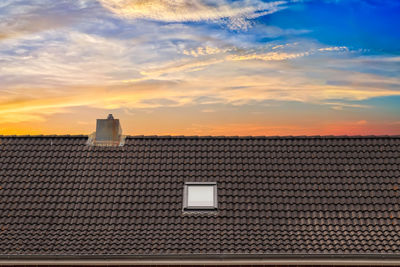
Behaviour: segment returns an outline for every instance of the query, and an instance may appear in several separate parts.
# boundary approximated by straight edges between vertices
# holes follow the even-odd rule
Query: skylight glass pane
[[[213,206],[214,204],[214,186],[207,186],[201,185],[203,186],[195,185],[190,185],[192,186],[188,186],[188,206]]]

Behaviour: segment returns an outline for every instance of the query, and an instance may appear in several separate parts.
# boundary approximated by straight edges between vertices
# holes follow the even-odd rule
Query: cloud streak
[[[65,112],[74,107],[85,107],[109,109],[122,108],[151,109],[163,107],[176,107],[199,105],[198,99],[205,97],[213,99],[213,103],[240,106],[267,100],[286,101],[295,101],[326,104],[337,110],[348,107],[338,101],[327,101],[331,99],[361,100],[381,96],[399,95],[400,82],[398,77],[388,77],[338,69],[337,66],[348,66],[353,69],[358,67],[360,63],[343,48],[329,47],[307,43],[271,45],[257,48],[247,48],[213,42],[203,46],[191,46],[190,42],[178,46],[172,43],[160,48],[164,53],[154,54],[155,61],[138,61],[141,55],[154,51],[153,44],[144,42],[139,46],[132,46],[136,39],[119,40],[73,31],[59,30],[56,35],[42,34],[40,38],[19,40],[16,45],[10,45],[0,52],[2,60],[0,76],[2,83],[2,97],[0,97],[0,120],[4,121],[41,120],[50,114]],[[24,51],[27,42],[38,49]],[[339,59],[335,57],[335,53],[346,53],[347,57]],[[398,63],[382,59],[383,64],[394,64]],[[19,53],[8,53],[11,48]],[[361,105],[357,106],[351,108],[364,108]],[[311,47],[304,52],[304,47]],[[176,58],[170,61],[173,54]],[[380,62],[377,58],[373,57],[376,62]]]
[[[252,0],[229,2],[224,0],[216,1],[192,0],[145,0],[99,0],[104,7],[121,17],[131,19],[147,19],[166,22],[186,22],[215,21],[224,22],[224,19],[227,19],[227,25],[232,29],[248,29],[251,25],[250,20],[262,16],[273,13],[286,8],[287,1],[281,1],[265,2],[258,0]]]
[[[307,51],[285,51],[286,48],[294,45],[279,45],[268,49],[273,51],[265,52],[265,48],[256,50],[252,49],[248,50],[236,47],[226,47],[222,48],[206,46],[204,47],[199,47],[189,50],[183,50],[183,54],[185,55],[194,57],[194,59],[185,59],[168,63],[161,66],[147,68],[141,72],[142,75],[154,78],[167,74],[172,73],[186,71],[188,72],[201,70],[209,66],[223,62],[234,61],[249,61],[253,60],[268,61],[281,61],[290,60],[307,56],[317,53],[332,52],[347,52],[350,50],[346,47],[327,47],[316,49],[311,49]]]
[[[81,2],[77,1],[61,10],[56,2],[45,0],[39,1],[35,0],[31,1],[29,5],[20,0],[14,0],[16,1],[5,2],[4,5],[0,6],[0,41],[8,39],[18,38],[25,35],[39,33],[44,31],[68,26],[80,20],[84,12],[86,5]]]
[[[202,0],[183,1],[151,0],[79,0],[75,1],[25,0],[9,0],[0,2],[0,128],[35,123],[37,127],[51,118],[73,118],[85,114],[103,112],[127,112],[129,118],[153,113],[165,117],[154,119],[148,124],[160,125],[172,121],[164,112],[176,111],[174,119],[182,119],[179,123],[213,117],[206,123],[198,122],[198,129],[184,129],[204,134],[234,134],[236,128],[242,128],[237,134],[259,134],[308,131],[298,126],[290,127],[290,120],[284,123],[262,120],[272,114],[297,113],[299,104],[304,109],[314,109],[313,112],[305,112],[300,120],[325,120],[320,111],[339,117],[354,113],[370,113],[377,108],[367,100],[379,97],[395,97],[400,95],[399,55],[373,53],[344,42],[327,44],[307,37],[314,32],[312,28],[275,26],[273,22],[283,13],[277,11],[290,8],[296,4],[303,5],[301,1],[224,0],[220,1]],[[373,124],[374,119],[360,114],[349,123],[337,120],[338,132],[355,123],[360,131]],[[276,109],[266,111],[272,101],[277,105]],[[259,121],[247,121],[257,114],[261,114]],[[260,17],[276,12],[269,20]],[[222,116],[220,110],[224,108],[231,109]],[[278,106],[291,103],[290,108]],[[320,123],[312,129],[325,126]],[[63,124],[58,125],[64,131]]]

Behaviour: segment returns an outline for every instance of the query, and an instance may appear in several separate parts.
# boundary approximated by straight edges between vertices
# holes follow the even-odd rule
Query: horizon
[[[400,21],[397,17],[400,12],[400,2],[395,0],[289,0],[277,1],[255,0],[193,0],[189,1],[133,0],[88,0],[66,1],[36,0],[5,0],[0,5],[0,135],[88,135],[95,131],[96,119],[103,119],[111,112],[116,119],[120,119],[124,135],[255,136],[400,135]]]
[[[198,139],[205,138],[203,139],[214,138],[218,139],[221,138],[244,139],[248,138],[253,139],[303,139],[301,138],[310,139],[316,139],[320,138],[323,139],[327,139],[331,138],[333,139],[348,138],[352,139],[363,138],[367,139],[370,138],[399,138],[400,135],[279,135],[275,136],[271,135],[250,135],[246,136],[242,135],[219,135],[221,136],[213,135],[150,135],[127,135],[123,133],[121,136],[124,138],[162,138],[195,138],[193,139],[200,138]],[[61,138],[69,137],[73,138],[78,137],[89,137],[96,132],[95,131],[89,134],[37,134],[33,135],[27,134],[11,134],[7,135],[0,134],[0,137],[11,138],[23,138],[27,137],[38,138],[44,137],[43,138],[53,137],[56,138],[60,137]]]

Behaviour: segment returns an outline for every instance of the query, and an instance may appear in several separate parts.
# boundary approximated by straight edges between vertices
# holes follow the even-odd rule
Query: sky
[[[123,133],[129,135],[274,135],[400,135],[400,5],[400,1],[394,0],[191,0],[0,0],[0,134],[91,134],[95,129],[96,118],[106,118],[110,112],[121,121]]]

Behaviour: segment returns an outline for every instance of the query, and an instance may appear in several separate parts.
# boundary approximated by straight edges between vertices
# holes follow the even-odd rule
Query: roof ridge
[[[358,139],[356,138],[365,139],[371,139],[392,138],[400,138],[400,135],[324,135],[306,136],[308,135],[300,136],[197,136],[193,136],[175,135],[177,136],[169,135],[148,135],[150,136],[142,135],[127,135],[126,138],[150,139],[156,139],[154,138],[165,139],[169,139],[167,138],[176,139],[234,139],[339,139],[343,138],[350,139]]]
[[[86,138],[89,136],[87,135],[70,135],[67,134],[63,135],[0,135],[0,138],[64,138],[68,137],[75,138],[80,138],[84,137]]]
[[[348,138],[352,139],[361,138],[371,138],[369,139],[378,138],[400,138],[400,135],[302,135],[294,136],[290,135],[284,136],[207,136],[195,135],[191,136],[187,135],[126,135],[126,138],[134,138],[153,139],[157,138],[164,139],[170,138],[177,139],[236,139],[333,139]],[[0,135],[0,138],[86,138],[90,135],[70,135],[65,135]]]

